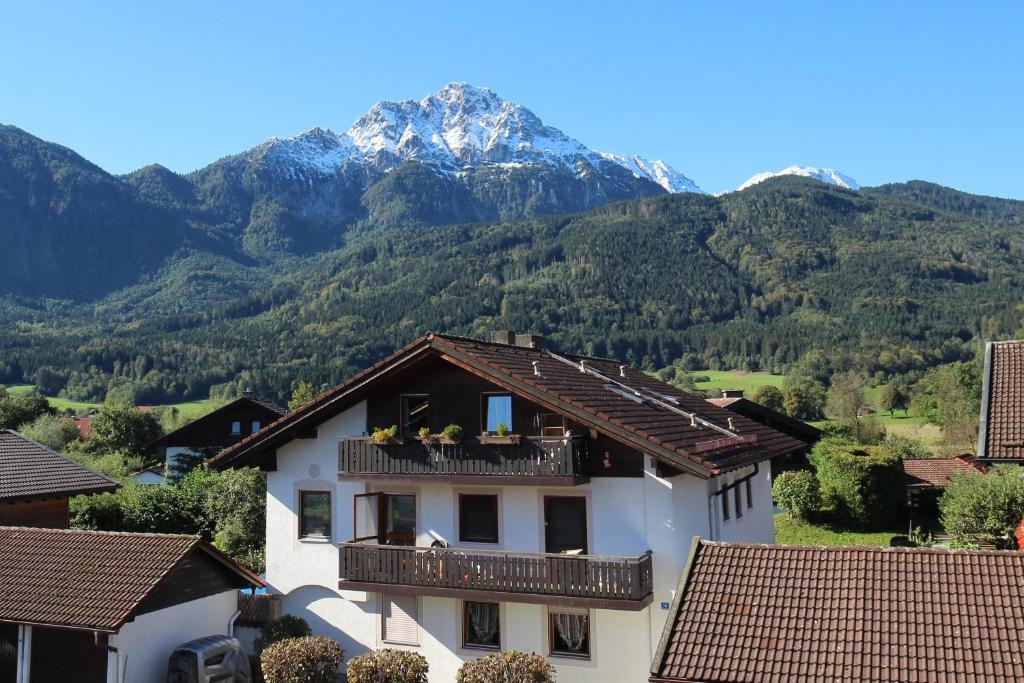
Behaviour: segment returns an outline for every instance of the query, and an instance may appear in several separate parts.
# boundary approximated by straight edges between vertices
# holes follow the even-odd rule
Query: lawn
[[[210,399],[196,401],[184,402],[169,405],[178,409],[182,414],[190,419],[195,419],[213,410],[217,405]],[[93,408],[98,408],[102,404],[74,401],[57,397],[47,397],[51,405],[60,412],[70,409],[78,416]],[[8,386],[7,391],[13,395],[19,395],[27,393],[34,389],[33,385],[26,384]]]
[[[889,547],[896,545],[907,545],[906,529],[878,532],[862,532],[834,529],[829,527],[794,523],[786,512],[775,515],[774,519],[777,544],[831,546],[846,546],[859,545]]]
[[[742,389],[749,399],[761,386],[770,385],[781,388],[785,377],[764,372],[750,372],[734,370],[728,371],[721,371],[699,370],[692,373],[696,377],[708,377],[709,381],[696,383],[696,388],[709,392],[708,396],[713,396],[723,389]]]

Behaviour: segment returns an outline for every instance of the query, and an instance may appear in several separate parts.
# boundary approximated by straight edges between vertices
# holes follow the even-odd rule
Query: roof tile
[[[85,493],[95,493],[114,490],[118,486],[116,482],[12,430],[0,430],[0,501],[7,501],[47,496],[67,496]]]

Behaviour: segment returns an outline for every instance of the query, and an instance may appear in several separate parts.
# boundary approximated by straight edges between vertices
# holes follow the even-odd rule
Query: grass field
[[[182,414],[190,419],[195,419],[213,410],[217,405],[209,399],[204,400],[178,403],[169,405],[178,409]],[[51,405],[59,411],[71,410],[77,415],[83,414],[91,408],[100,407],[102,404],[74,401],[57,397],[47,397]],[[13,395],[19,395],[27,393],[33,390],[33,385],[24,384],[20,385],[9,385],[6,390]]]
[[[723,389],[742,389],[747,397],[751,397],[762,385],[771,385],[781,388],[784,380],[783,375],[775,375],[763,372],[729,371],[706,371],[702,370],[691,373],[696,376],[708,377],[709,381],[696,383],[697,388],[709,392],[709,396],[713,396]]]
[[[774,518],[777,544],[833,546],[843,546],[860,545],[889,547],[895,545],[906,545],[906,530],[898,530],[878,532],[861,532],[833,529],[828,527],[794,523],[786,513],[779,513]]]

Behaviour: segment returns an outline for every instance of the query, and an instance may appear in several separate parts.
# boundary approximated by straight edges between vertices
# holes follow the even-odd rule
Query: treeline
[[[779,178],[721,198],[677,195],[613,204],[585,214],[490,224],[385,228],[363,224],[348,231],[343,248],[326,254],[267,266],[216,268],[217,259],[188,253],[151,280],[90,305],[27,309],[23,306],[0,306],[11,333],[0,336],[0,383],[33,382],[49,394],[90,401],[112,396],[141,403],[160,403],[229,392],[243,384],[283,402],[299,380],[332,385],[430,330],[484,337],[497,327],[544,333],[562,350],[619,358],[649,371],[672,366],[687,370],[739,368],[785,373],[813,351],[828,358],[829,375],[853,369],[877,383],[915,384],[930,367],[976,359],[983,340],[1008,337],[1021,331],[1020,293],[1024,284],[1024,210],[1019,202],[976,197],[922,183],[851,192],[803,179]]]

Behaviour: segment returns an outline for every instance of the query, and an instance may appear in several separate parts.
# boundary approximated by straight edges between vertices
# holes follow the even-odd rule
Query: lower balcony
[[[390,444],[377,443],[366,437],[343,437],[339,443],[339,478],[372,481],[414,481],[429,478],[435,481],[469,484],[475,483],[567,486],[587,483],[587,439],[582,436],[554,437],[524,437],[517,443],[500,444],[469,441],[457,444],[422,443],[416,440]]]
[[[634,557],[624,557],[531,553],[469,549],[378,545],[361,543],[342,543],[340,547],[340,589],[449,597],[481,601],[536,603],[550,605],[636,611],[651,604],[653,589],[652,561],[650,552]]]

